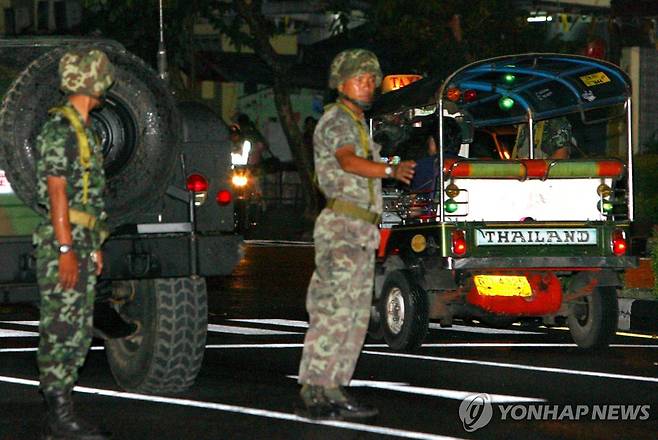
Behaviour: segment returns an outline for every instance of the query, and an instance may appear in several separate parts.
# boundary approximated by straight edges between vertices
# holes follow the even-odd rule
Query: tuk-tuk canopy
[[[470,119],[473,126],[478,127],[516,124],[528,121],[529,117],[537,121],[576,112],[580,112],[586,120],[585,113],[591,110],[625,103],[631,93],[631,83],[628,75],[614,65],[607,62],[576,55],[550,54],[522,54],[494,58],[470,64],[460,69],[443,81],[433,77],[425,78],[399,90],[383,95],[373,110],[373,114],[382,114],[401,111],[411,108],[426,107],[437,103],[439,95],[443,97],[444,103],[453,102],[448,107],[456,108]]]

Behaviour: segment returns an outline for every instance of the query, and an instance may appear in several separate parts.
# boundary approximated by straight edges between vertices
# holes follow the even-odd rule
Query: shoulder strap
[[[351,109],[341,102],[337,102],[336,105],[344,111],[355,123],[359,132],[360,143],[363,151],[364,157],[367,159],[370,153],[368,135],[365,128],[362,123],[361,119],[357,117]],[[374,184],[372,178],[368,178],[369,200],[369,206],[375,206]]]
[[[89,177],[89,170],[91,166],[91,153],[89,145],[89,141],[82,123],[76,111],[70,107],[62,106],[50,108],[49,114],[58,114],[67,119],[75,131],[79,150],[79,162],[83,171],[83,197],[82,202],[85,206],[88,201]]]

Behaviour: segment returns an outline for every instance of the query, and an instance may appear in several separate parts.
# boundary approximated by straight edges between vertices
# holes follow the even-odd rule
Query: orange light
[[[208,182],[206,178],[202,175],[197,173],[192,173],[194,174],[189,175],[187,179],[186,184],[188,191],[197,192],[203,192],[208,190]]]
[[[627,244],[624,233],[621,229],[616,229],[612,235],[612,249],[613,253],[617,256],[621,256],[625,254],[627,250]]]
[[[451,233],[452,243],[452,250],[455,255],[460,256],[466,255],[467,247],[465,236],[465,232],[462,230],[456,230]]]
[[[446,95],[448,100],[453,101],[451,102],[456,102],[460,99],[461,93],[461,91],[457,88],[449,88]]]
[[[216,200],[218,204],[224,206],[224,205],[228,205],[232,200],[232,194],[227,190],[219,190],[216,196]]]
[[[399,89],[413,83],[414,82],[422,79],[422,75],[410,74],[399,74],[397,75],[389,75],[384,78],[382,82],[382,93],[386,93],[395,90]]]

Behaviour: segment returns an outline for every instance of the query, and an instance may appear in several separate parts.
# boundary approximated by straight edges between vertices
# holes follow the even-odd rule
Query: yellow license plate
[[[489,296],[515,296],[528,297],[532,295],[532,290],[530,285],[525,277],[521,276],[484,275],[475,275],[474,281],[479,294]]]

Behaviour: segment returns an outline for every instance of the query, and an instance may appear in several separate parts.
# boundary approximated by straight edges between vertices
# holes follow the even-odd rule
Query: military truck
[[[579,56],[552,54],[521,54],[479,61],[461,68],[447,78],[428,77],[384,96],[373,110],[371,124],[375,139],[410,149],[424,145],[432,129],[440,141],[433,181],[425,192],[389,186],[384,194],[384,211],[377,260],[371,334],[384,339],[395,350],[412,350],[420,346],[426,334],[430,317],[449,327],[455,318],[472,319],[500,327],[522,320],[539,320],[547,325],[567,324],[575,344],[584,349],[605,348],[617,330],[618,312],[617,292],[624,270],[637,265],[637,258],[629,255],[629,231],[633,216],[633,165],[631,125],[631,85],[629,77],[614,64]],[[583,134],[568,158],[538,157],[532,147],[523,155],[515,142],[502,139],[517,134],[525,125],[531,146],[542,133],[538,126],[553,118],[567,118]],[[463,130],[459,152],[446,152],[444,134],[447,120],[457,120]],[[485,136],[484,149],[477,141]]]
[[[167,85],[145,62],[128,52],[118,43],[108,40],[31,38],[27,39],[0,39],[0,85],[3,98],[0,113],[0,198],[0,279],[3,301],[32,301],[38,298],[31,233],[41,219],[35,199],[35,140],[52,107],[64,99],[58,87],[58,62],[63,53],[73,47],[98,48],[105,52],[115,67],[116,82],[107,95],[104,106],[91,114],[93,124],[100,134],[108,188],[106,199],[111,235],[104,247],[105,267],[98,286],[97,301],[107,304],[125,320],[137,324],[138,332],[130,337],[105,340],[107,359],[117,383],[126,390],[151,393],[171,393],[183,391],[193,384],[202,362],[207,330],[207,297],[205,277],[228,275],[240,259],[241,237],[234,233],[233,202],[230,187],[230,144],[226,127],[209,109],[198,103],[178,101]]]

